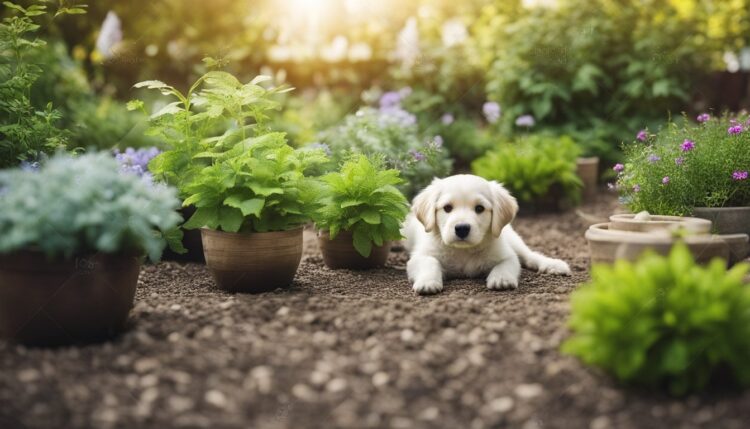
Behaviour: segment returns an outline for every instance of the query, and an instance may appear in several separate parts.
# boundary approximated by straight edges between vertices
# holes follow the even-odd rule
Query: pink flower
[[[666,185],[666,184],[670,183],[670,177],[668,176],[664,176],[662,180],[662,184]]]
[[[748,171],[734,171],[732,175],[733,180],[738,181],[747,180],[749,175]]]
[[[710,120],[710,115],[706,113],[703,113],[697,116],[697,121],[701,123],[704,123]]]
[[[675,164],[678,165],[682,165],[684,163],[684,159],[683,157],[679,157],[675,159]]]
[[[617,163],[613,168],[614,171],[618,173],[621,173],[624,169],[624,165],[620,163]]]
[[[638,132],[636,138],[637,140],[643,142],[647,140],[648,136],[648,134],[646,130],[642,130]]]
[[[728,128],[728,134],[731,135],[736,135],[742,133],[743,129],[742,125],[736,124],[738,125],[734,125]]]
[[[684,152],[688,152],[694,149],[695,147],[695,143],[689,139],[685,139],[683,143],[681,145],[681,150]]]

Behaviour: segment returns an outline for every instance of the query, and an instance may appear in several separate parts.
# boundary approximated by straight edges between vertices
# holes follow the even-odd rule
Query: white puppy
[[[515,289],[518,285],[521,265],[545,273],[569,275],[571,270],[566,262],[548,257],[530,250],[510,225],[518,210],[517,202],[502,185],[473,175],[456,175],[443,179],[436,179],[413,200],[412,212],[407,218],[402,231],[406,239],[406,248],[410,253],[407,269],[409,279],[413,284],[413,290],[420,294],[438,293],[442,290],[444,277],[474,277],[487,275],[487,288],[494,290]]]

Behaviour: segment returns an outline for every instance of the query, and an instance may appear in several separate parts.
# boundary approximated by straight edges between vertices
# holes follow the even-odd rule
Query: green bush
[[[287,230],[301,226],[311,219],[317,206],[319,186],[317,181],[304,175],[309,168],[327,161],[325,154],[319,150],[294,149],[287,144],[283,133],[270,133],[243,140],[230,147],[217,147],[211,152],[212,164],[197,171],[183,188],[186,198],[184,205],[195,205],[196,211],[183,227],[187,229],[205,227],[231,232],[262,232]]]
[[[409,210],[408,200],[393,186],[402,183],[397,169],[384,170],[379,159],[373,162],[363,155],[359,155],[344,163],[340,172],[330,173],[322,177],[324,185],[321,193],[323,204],[314,217],[317,229],[329,231],[330,239],[335,238],[341,230],[353,233],[353,245],[362,256],[369,257],[373,244],[380,247],[386,241],[402,239],[400,228]]]
[[[530,203],[546,196],[557,188],[571,203],[577,203],[580,199],[581,181],[577,174],[576,160],[580,152],[575,142],[567,136],[553,137],[542,135],[530,135],[514,142],[501,144],[472,163],[472,169],[475,174],[490,180],[495,180],[503,184],[521,201]]]
[[[619,171],[618,188],[625,203],[631,211],[637,212],[645,210],[655,214],[674,215],[689,215],[695,207],[746,206],[750,205],[750,133],[747,113],[735,117],[728,115],[718,118],[707,119],[708,115],[699,117],[705,122],[697,124],[685,120],[683,126],[672,122],[654,136],[644,132],[644,140],[625,145],[626,163],[615,167]]]
[[[435,121],[426,131],[430,134],[440,136],[446,149],[459,165],[468,166],[472,161],[481,156],[488,150],[492,148],[492,139],[490,130],[482,130],[477,122],[473,120],[458,118],[449,123],[445,123],[442,121]]]
[[[165,236],[170,236],[181,219],[176,212],[179,204],[173,189],[153,184],[134,175],[122,173],[116,160],[108,153],[93,153],[74,157],[58,154],[45,163],[39,171],[15,169],[0,172],[0,236],[0,252],[7,253],[30,248],[38,249],[51,257],[68,257],[92,252],[115,253],[146,252],[152,261],[158,260],[165,245]]]
[[[591,280],[572,295],[572,308],[569,323],[573,335],[562,345],[565,352],[577,356],[586,363],[600,367],[627,384],[657,388],[667,388],[671,393],[680,395],[703,389],[715,376],[728,375],[741,386],[750,386],[750,289],[742,280],[750,267],[742,263],[727,271],[724,261],[716,259],[707,267],[696,266],[686,245],[676,245],[668,257],[648,254],[635,263],[619,260],[614,266],[600,265],[593,267]]]
[[[321,135],[321,140],[331,151],[331,170],[347,159],[352,153],[363,154],[370,156],[383,156],[387,167],[399,170],[404,181],[398,188],[408,197],[412,197],[431,182],[434,177],[442,177],[450,172],[451,163],[446,152],[442,148],[442,140],[435,138],[420,138],[415,116],[397,106],[378,109],[368,108],[360,109],[357,113],[346,117],[342,124],[324,131]]]

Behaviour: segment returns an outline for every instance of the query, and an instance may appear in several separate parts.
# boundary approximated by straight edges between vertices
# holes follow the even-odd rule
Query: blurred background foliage
[[[143,137],[141,119],[124,110],[121,102],[136,97],[132,84],[145,79],[160,79],[183,89],[207,68],[200,60],[208,55],[245,81],[260,72],[297,88],[283,103],[285,107],[276,124],[297,145],[318,141],[318,133],[336,124],[365,104],[373,104],[384,91],[412,88],[403,106],[418,117],[420,130],[427,135],[444,134],[459,166],[467,165],[495,142],[508,140],[521,131],[515,122],[520,115],[533,115],[535,130],[573,136],[587,153],[613,161],[619,157],[618,145],[646,126],[655,130],[671,114],[748,106],[747,71],[750,67],[750,0],[383,0],[376,2],[361,0],[99,0],[88,2],[88,15],[67,16],[45,24],[43,36],[53,41],[38,61],[46,69],[31,98],[41,104],[51,100],[62,113],[64,127],[76,131],[69,145],[79,147],[143,146],[155,143]],[[121,35],[103,51],[96,48],[103,22],[110,11],[119,17]],[[487,125],[481,107],[490,99],[502,108],[501,119]]]

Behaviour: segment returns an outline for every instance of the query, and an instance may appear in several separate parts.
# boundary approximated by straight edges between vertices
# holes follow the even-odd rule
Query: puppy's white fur
[[[548,257],[529,249],[510,224],[518,210],[517,202],[502,185],[473,175],[457,175],[442,179],[436,179],[414,199],[411,211],[401,232],[406,238],[406,248],[411,253],[406,269],[414,291],[420,294],[439,293],[443,288],[443,278],[448,277],[475,277],[487,275],[487,288],[494,290],[515,289],[518,285],[521,266],[545,273],[569,275],[571,270],[566,262]],[[462,238],[457,234],[456,226],[469,227],[469,234]]]

